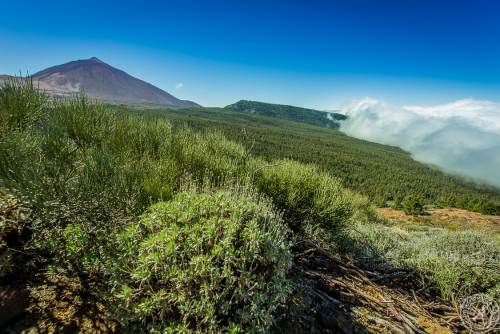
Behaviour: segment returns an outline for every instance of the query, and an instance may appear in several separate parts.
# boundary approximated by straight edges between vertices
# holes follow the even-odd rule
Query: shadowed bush
[[[424,202],[422,198],[418,196],[406,196],[402,203],[403,211],[408,215],[412,215],[416,216],[421,215],[425,213],[423,202],[424,204]]]
[[[156,204],[149,208],[138,224],[131,225],[119,234],[116,257],[111,258],[109,264],[114,290],[122,320],[132,328],[158,332],[186,332],[190,331],[218,333],[227,331],[240,332],[260,332],[266,330],[272,322],[273,312],[283,303],[288,292],[288,283],[285,277],[292,260],[286,239],[286,228],[269,203],[247,192],[222,190],[211,193],[180,192],[173,200]]]

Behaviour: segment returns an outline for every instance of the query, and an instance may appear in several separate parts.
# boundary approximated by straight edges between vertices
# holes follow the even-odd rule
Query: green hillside
[[[498,193],[447,175],[416,162],[400,149],[353,139],[337,131],[284,120],[223,109],[151,110],[96,104],[82,96],[66,100],[52,100],[35,89],[29,80],[15,80],[0,88],[0,290],[3,304],[17,312],[0,319],[4,332],[167,333],[289,333],[289,326],[307,319],[304,328],[296,333],[307,333],[318,324],[316,304],[330,310],[316,332],[323,333],[340,319],[358,333],[371,324],[346,317],[374,290],[378,299],[393,300],[396,308],[402,309],[407,299],[427,314],[431,309],[423,306],[445,304],[447,312],[458,296],[484,293],[498,299],[500,251],[494,235],[480,226],[459,230],[382,220],[366,197],[348,189],[344,185],[376,197],[394,190],[399,197],[426,195],[430,204],[457,192],[457,203],[487,210],[489,201],[498,200]],[[402,320],[398,314],[388,318],[385,310],[380,318],[401,333],[408,321],[414,328],[424,328],[417,320]],[[343,295],[328,295],[333,291],[342,291],[356,281],[360,284]],[[374,280],[402,272],[397,279],[378,283]],[[458,333],[463,326],[439,322]],[[373,303],[363,302],[371,316]],[[400,276],[412,286],[399,285]]]
[[[392,205],[399,206],[405,197],[416,194],[422,197],[427,204],[457,207],[490,214],[500,214],[500,189],[477,184],[462,177],[445,173],[437,168],[416,161],[406,152],[399,148],[370,142],[350,137],[335,129],[330,129],[292,121],[278,117],[271,117],[241,112],[227,108],[199,108],[175,110],[133,110],[153,117],[167,117],[177,124],[186,123],[197,129],[220,129],[229,138],[241,143],[254,154],[270,159],[279,158],[291,158],[303,162],[316,164],[333,175],[341,178],[345,185],[351,189],[366,195],[379,206]]]
[[[338,113],[331,112],[327,112],[304,108],[286,105],[265,103],[261,102],[244,100],[241,100],[236,103],[226,106],[225,109],[228,109],[241,112],[245,112],[263,116],[276,117],[283,119],[300,122],[327,128],[338,128],[339,124],[338,121],[346,119],[346,116]]]

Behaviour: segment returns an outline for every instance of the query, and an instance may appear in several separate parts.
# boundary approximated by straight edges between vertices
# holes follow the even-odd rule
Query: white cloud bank
[[[175,90],[179,90],[183,88],[184,86],[185,85],[181,82],[179,83],[177,83],[175,88],[177,89]]]
[[[410,152],[415,159],[440,166],[451,171],[487,181],[489,183],[500,186],[500,103],[470,99],[464,99],[452,103],[434,106],[408,106],[398,107],[390,106],[380,101],[369,98],[365,98],[349,105],[342,111],[350,117],[341,125],[341,130],[352,136],[380,143],[398,146]]]

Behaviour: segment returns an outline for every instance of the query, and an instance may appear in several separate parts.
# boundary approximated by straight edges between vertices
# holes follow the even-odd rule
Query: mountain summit
[[[69,95],[83,91],[90,97],[96,99],[115,103],[136,104],[149,104],[176,107],[194,107],[199,105],[191,101],[183,100],[179,99],[155,86],[132,76],[121,70],[117,69],[95,57],[87,59],[72,61],[64,64],[51,67],[36,73],[32,77],[35,85],[45,92],[53,95],[64,96]]]

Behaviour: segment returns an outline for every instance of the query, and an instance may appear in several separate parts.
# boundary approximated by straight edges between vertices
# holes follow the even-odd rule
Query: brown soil
[[[496,233],[500,233],[500,216],[486,215],[461,209],[451,208],[437,208],[427,210],[425,215],[419,216],[413,216],[407,215],[402,211],[389,208],[380,208],[376,210],[383,217],[400,221],[406,221],[418,223],[422,223],[441,226],[450,229],[454,230],[476,228],[492,231]]]
[[[115,333],[118,328],[117,322],[112,320],[103,302],[93,295],[88,292],[98,290],[94,287],[86,287],[80,278],[70,278],[63,275],[40,277],[28,286],[29,296],[29,301],[22,315],[9,322],[4,329],[5,333]]]

